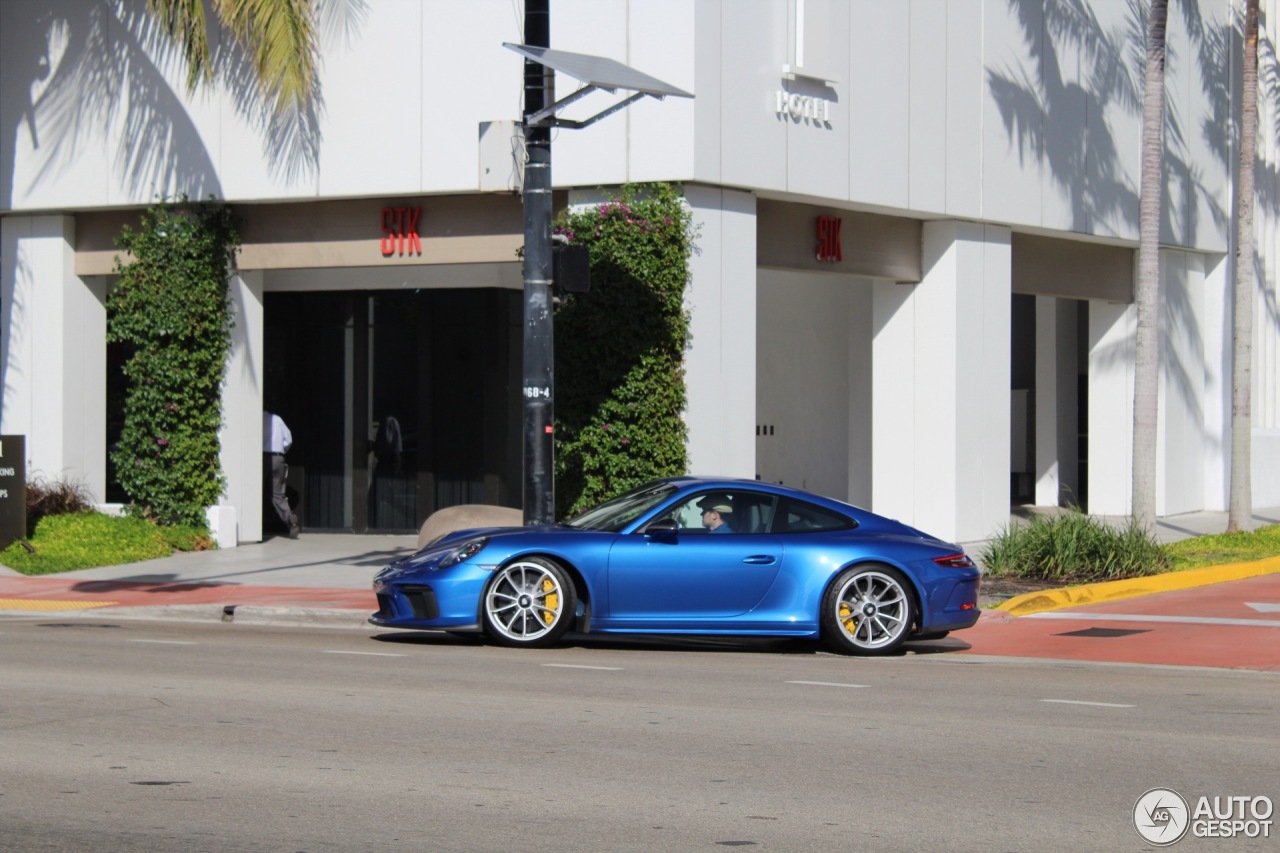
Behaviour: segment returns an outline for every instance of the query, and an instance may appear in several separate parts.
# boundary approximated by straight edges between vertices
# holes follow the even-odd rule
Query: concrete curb
[[[1146,577],[1098,583],[1026,593],[1007,600],[994,609],[1015,616],[1022,616],[1064,608],[1120,600],[1154,593],[1185,589],[1238,580],[1280,572],[1280,556],[1257,561],[1222,565],[1167,573]]]

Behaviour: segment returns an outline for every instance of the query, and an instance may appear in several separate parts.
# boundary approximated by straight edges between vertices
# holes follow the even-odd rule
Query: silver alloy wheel
[[[880,571],[868,570],[853,575],[839,590],[835,599],[835,617],[845,637],[859,650],[874,651],[895,645],[910,629],[911,607],[909,595],[897,578]]]
[[[567,598],[559,576],[548,567],[539,562],[517,561],[502,568],[490,584],[485,597],[485,610],[488,624],[503,637],[515,643],[530,643],[545,637],[561,624]]]

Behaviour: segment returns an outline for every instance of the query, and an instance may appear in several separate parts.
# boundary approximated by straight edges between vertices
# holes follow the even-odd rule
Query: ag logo
[[[1133,820],[1135,828],[1143,839],[1156,846],[1165,846],[1174,844],[1186,834],[1190,823],[1190,814],[1186,800],[1174,790],[1162,788],[1153,788],[1142,795],[1134,805]]]

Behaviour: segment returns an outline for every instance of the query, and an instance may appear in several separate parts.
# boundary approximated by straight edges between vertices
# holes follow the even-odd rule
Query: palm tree
[[[305,108],[314,86],[317,47],[315,16],[312,0],[209,0],[215,15],[249,57],[262,92],[275,102],[277,112]],[[188,71],[188,86],[193,90],[201,80],[212,80],[213,70],[205,14],[205,0],[148,0],[148,9],[164,31],[177,43],[184,55]]]
[[[1254,173],[1257,127],[1257,60],[1259,0],[1245,0],[1244,26],[1239,184],[1237,190],[1238,237],[1234,291],[1232,398],[1232,440],[1228,532],[1248,529],[1251,525],[1252,507],[1251,480],[1251,378],[1254,272],[1253,226],[1255,181]]]
[[[1131,510],[1136,522],[1148,531],[1154,531],[1156,502],[1156,444],[1158,409],[1159,353],[1159,240],[1161,199],[1161,171],[1163,147],[1165,40],[1168,0],[1151,0],[1147,30],[1143,109],[1137,291],[1137,329],[1135,359]]]

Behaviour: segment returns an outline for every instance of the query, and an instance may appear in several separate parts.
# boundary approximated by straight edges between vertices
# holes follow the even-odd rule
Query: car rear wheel
[[[506,645],[531,647],[548,645],[556,641],[568,630],[576,608],[576,592],[566,571],[553,561],[532,557],[515,561],[498,569],[486,590],[484,600],[484,627],[493,639]]]
[[[914,603],[908,582],[901,572],[887,566],[875,565],[854,567],[841,572],[824,595],[820,620],[823,638],[836,650],[846,654],[881,655],[896,651],[907,638],[916,619]]]

